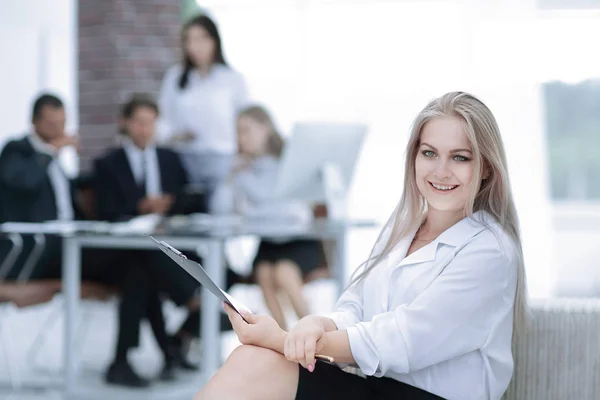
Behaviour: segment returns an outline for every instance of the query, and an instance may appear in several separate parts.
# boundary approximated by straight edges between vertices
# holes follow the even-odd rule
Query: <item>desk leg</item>
[[[76,330],[76,321],[78,313],[78,308],[80,296],[81,256],[81,247],[74,237],[64,237],[63,242],[62,280],[65,303],[65,319],[64,342],[63,355],[64,353],[64,379],[65,399],[71,399],[73,395],[77,372],[77,361],[74,349]]]
[[[347,232],[344,228],[337,236],[335,246],[335,267],[334,269],[335,281],[337,284],[337,296],[336,301],[340,297],[345,288],[348,283],[346,279],[346,271],[347,265],[346,252]]]
[[[209,380],[221,365],[220,326],[220,314],[222,307],[221,301],[207,289],[203,287],[202,291],[201,306],[202,310],[201,317],[201,331],[203,362],[202,369],[206,379]],[[207,273],[219,287],[224,288],[225,283],[224,258],[224,248],[223,241],[219,240],[211,240],[209,243],[208,253],[205,259],[205,264]]]

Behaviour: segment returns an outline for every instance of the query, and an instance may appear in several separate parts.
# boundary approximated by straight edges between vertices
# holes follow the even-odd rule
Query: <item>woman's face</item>
[[[467,203],[472,185],[479,185],[481,182],[474,182],[475,164],[473,157],[471,144],[464,130],[464,126],[461,120],[455,117],[434,118],[426,123],[421,132],[418,150],[415,161],[415,176],[418,189],[427,202],[429,209],[448,212],[463,212]]]
[[[195,25],[188,28],[185,37],[184,45],[186,53],[197,66],[203,66],[212,64],[214,61],[214,57],[216,44],[214,39],[210,35],[206,29]]]
[[[237,124],[238,138],[238,144],[240,153],[251,156],[258,156],[263,155],[267,152],[269,133],[269,127],[247,116],[241,116],[238,120]]]

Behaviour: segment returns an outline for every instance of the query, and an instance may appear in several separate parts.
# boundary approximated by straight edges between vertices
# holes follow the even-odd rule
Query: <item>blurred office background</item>
[[[82,139],[81,155],[67,154],[62,161],[71,175],[89,169],[91,159],[113,144],[118,106],[131,91],[157,92],[165,70],[179,60],[180,23],[199,12],[206,12],[218,22],[228,63],[245,76],[251,98],[270,107],[284,135],[296,121],[348,121],[368,123],[370,131],[357,167],[350,198],[350,216],[374,219],[383,224],[399,198],[403,173],[403,153],[412,119],[429,99],[451,90],[470,91],[486,102],[498,119],[505,143],[523,235],[530,296],[600,297],[600,56],[594,39],[600,37],[600,0],[440,0],[436,1],[370,0],[208,0],[204,1],[134,0],[0,0],[0,116],[0,142],[29,130],[31,102],[40,91],[54,91],[66,101],[69,130],[78,131]],[[365,259],[378,232],[372,228],[350,234],[348,256],[350,271]],[[26,328],[44,307],[12,314],[15,324]],[[101,326],[92,334],[102,338]],[[43,357],[54,357],[50,350]]]

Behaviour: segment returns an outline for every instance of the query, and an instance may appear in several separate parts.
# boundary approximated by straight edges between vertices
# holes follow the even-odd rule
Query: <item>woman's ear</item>
[[[481,177],[482,180],[488,180],[491,174],[491,169],[487,163],[484,163],[484,164]]]

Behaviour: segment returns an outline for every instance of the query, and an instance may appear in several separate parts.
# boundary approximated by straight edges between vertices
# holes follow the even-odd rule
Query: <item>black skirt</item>
[[[253,269],[256,270],[257,265],[263,262],[274,263],[284,260],[289,260],[295,263],[305,275],[318,268],[324,266],[324,253],[322,243],[316,240],[297,240],[281,243],[272,242],[262,240],[253,263]]]
[[[317,362],[312,373],[299,365],[299,377],[296,400],[323,400],[330,399],[353,400],[376,400],[380,399],[407,400],[438,400],[442,398],[423,390],[393,379],[384,377],[380,378],[372,377],[364,378],[360,376],[345,372],[335,365],[323,362]]]

